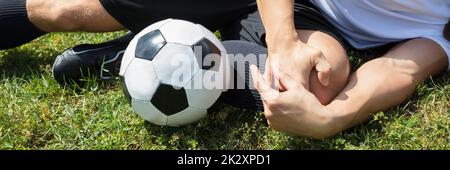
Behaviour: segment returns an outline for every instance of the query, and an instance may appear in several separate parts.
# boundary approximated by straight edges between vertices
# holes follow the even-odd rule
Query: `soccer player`
[[[449,36],[449,31],[443,31],[450,18],[450,2],[445,0],[424,0],[398,1],[376,0],[359,1],[347,0],[338,1],[328,0],[295,1],[291,0],[258,0],[258,11],[253,1],[238,0],[234,1],[221,1],[199,0],[188,1],[104,0],[97,1],[93,0],[68,1],[64,0],[27,0],[11,1],[0,0],[0,31],[4,38],[0,44],[0,49],[17,46],[47,32],[62,31],[81,31],[98,32],[120,30],[126,28],[136,33],[147,25],[166,18],[178,18],[200,23],[212,30],[221,29],[223,40],[242,40],[224,42],[229,53],[265,53],[269,54],[264,77],[256,67],[252,67],[252,77],[257,90],[230,90],[227,95],[230,104],[264,111],[270,126],[277,130],[314,138],[326,138],[369,119],[371,113],[388,109],[401,103],[414,91],[416,85],[430,76],[438,75],[449,67],[450,42],[444,38]],[[56,81],[62,83],[66,80],[79,80],[85,70],[93,70],[100,74],[104,70],[114,74],[119,60],[113,57],[124,49],[132,37],[131,33],[117,40],[96,45],[82,45],[69,49],[57,58],[53,70]],[[379,51],[382,55],[364,64],[355,73],[350,73],[347,51],[356,50]],[[105,60],[110,64],[100,67]]]

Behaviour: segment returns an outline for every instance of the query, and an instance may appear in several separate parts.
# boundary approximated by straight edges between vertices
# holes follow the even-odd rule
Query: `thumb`
[[[280,72],[279,81],[282,86],[286,88],[286,90],[288,90],[292,89],[297,88],[299,84],[298,83],[297,81],[292,78],[292,77],[287,74],[283,72]]]
[[[270,83],[265,80],[261,74],[261,73],[257,67],[258,66],[252,65],[251,64],[250,68],[254,85],[256,89],[260,94],[263,100],[273,100],[277,98],[279,93],[279,92],[271,88]]]
[[[315,68],[318,72],[318,78],[320,83],[324,86],[328,86],[330,81],[331,75],[331,66],[327,60],[323,58],[317,58],[315,62]]]

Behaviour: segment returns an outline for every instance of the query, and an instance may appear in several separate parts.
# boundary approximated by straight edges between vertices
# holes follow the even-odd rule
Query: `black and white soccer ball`
[[[217,37],[210,31],[203,26],[186,21],[174,19],[168,19],[153,24],[146,28],[136,35],[127,48],[124,54],[121,65],[120,74],[122,81],[123,91],[129,100],[134,111],[145,120],[157,125],[177,127],[195,122],[199,120],[207,115],[207,110],[217,101],[223,92],[227,89],[229,82],[230,65],[223,46]]]

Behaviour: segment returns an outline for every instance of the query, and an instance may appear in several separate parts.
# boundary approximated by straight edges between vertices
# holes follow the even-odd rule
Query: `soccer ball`
[[[186,21],[173,19],[168,19],[156,23],[149,26],[136,35],[125,51],[123,57],[120,70],[120,75],[124,94],[129,100],[134,111],[145,120],[156,125],[177,127],[195,122],[199,120],[207,115],[207,110],[217,101],[223,92],[227,89],[230,69],[228,58],[225,53],[225,49],[221,43],[211,31],[200,25]]]

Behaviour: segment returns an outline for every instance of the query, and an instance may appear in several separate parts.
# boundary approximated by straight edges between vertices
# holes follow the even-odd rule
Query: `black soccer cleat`
[[[99,44],[85,44],[76,46],[65,51],[56,58],[52,68],[53,76],[60,85],[64,85],[74,83],[80,85],[84,83],[87,78],[95,76],[101,80],[109,80],[118,77],[120,69],[120,65],[123,54],[127,46],[134,36],[132,33],[127,33],[125,36],[111,41]]]

